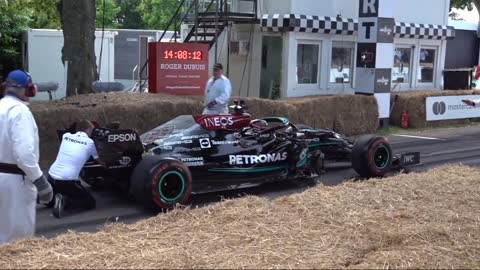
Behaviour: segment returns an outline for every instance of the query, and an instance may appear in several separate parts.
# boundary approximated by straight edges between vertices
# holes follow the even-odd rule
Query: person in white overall
[[[223,75],[223,68],[222,64],[218,63],[214,65],[213,73],[213,77],[209,79],[206,86],[205,101],[205,109],[203,110],[203,114],[228,114],[228,106],[232,90],[231,82],[228,78]]]
[[[39,166],[39,141],[37,125],[31,112],[27,105],[30,97],[34,97],[37,91],[29,74],[20,70],[16,70],[9,73],[5,85],[5,97],[0,100],[0,244],[12,242],[19,239],[33,237],[35,230],[35,222],[37,195],[41,203],[48,203],[53,198],[53,190]]]

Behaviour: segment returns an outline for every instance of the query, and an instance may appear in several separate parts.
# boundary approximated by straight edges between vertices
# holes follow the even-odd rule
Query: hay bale
[[[426,101],[427,97],[440,96],[470,95],[476,95],[480,94],[480,91],[464,90],[452,91],[444,90],[446,91],[430,90],[421,90],[419,91],[397,92],[393,92],[391,98],[394,107],[389,121],[394,125],[399,126],[401,125],[401,115],[405,109],[408,111],[411,117],[410,126],[413,128],[429,128],[460,124],[467,124],[471,122],[468,119],[458,120],[436,121],[426,122]]]
[[[258,118],[268,116],[285,116],[295,123],[305,124],[317,128],[324,128],[335,129],[339,132],[346,135],[357,135],[373,133],[378,129],[378,109],[376,100],[373,96],[355,95],[345,95],[341,96],[317,96],[305,98],[293,98],[277,100],[270,100],[255,98],[245,98],[235,97],[233,98],[246,100],[248,111],[253,117]],[[362,126],[357,124],[362,122]]]
[[[376,100],[373,96],[357,95],[339,95],[337,96],[328,96],[320,97],[300,98],[288,100],[286,102],[295,106],[297,111],[295,122],[305,123],[316,128],[327,128],[334,129],[339,132],[348,136],[374,133],[378,128],[378,106]]]
[[[286,117],[292,120],[296,118],[296,107],[283,101],[265,99],[255,98],[248,98],[234,97],[232,99],[240,99],[245,101],[248,107],[247,112],[251,114],[253,118],[258,118],[276,116]]]
[[[302,193],[273,200],[251,197],[227,201],[195,210],[181,209],[130,225],[110,225],[96,233],[69,233],[50,240],[42,239],[25,240],[0,247],[1,268],[189,268],[251,269],[268,268],[358,268],[364,269],[383,268],[446,268],[466,269],[477,268],[480,251],[479,207],[480,201],[480,170],[461,166],[449,166],[424,173],[400,175],[387,179],[348,183],[342,186],[332,187],[319,186]]]
[[[48,168],[55,158],[60,142],[55,130],[69,126],[73,122],[83,119],[88,119],[97,121],[101,124],[108,122],[119,121],[122,127],[135,129],[142,133],[168,121],[179,115],[188,114],[196,114],[202,111],[202,103],[194,100],[164,95],[142,94],[108,93],[106,100],[102,94],[96,94],[74,97],[70,98],[65,101],[33,102],[31,108],[37,122],[39,128],[41,159],[41,164],[42,168]]]
[[[200,114],[203,110],[203,98],[197,97],[181,97],[159,94],[106,93],[108,94],[92,94],[73,97],[61,101],[33,102],[31,108],[39,127],[41,159],[41,168],[48,168],[55,158],[60,143],[55,130],[67,127],[73,122],[83,119],[97,120],[101,125],[107,122],[119,121],[122,127],[135,129],[143,133],[180,115]],[[271,116],[280,116],[287,117],[296,123],[302,123],[318,128],[333,128],[346,135],[356,135],[376,132],[378,122],[378,111],[375,98],[358,95],[349,95],[345,96],[327,96],[298,99],[274,100],[233,97],[232,99],[242,99],[246,101],[249,113],[255,118]]]

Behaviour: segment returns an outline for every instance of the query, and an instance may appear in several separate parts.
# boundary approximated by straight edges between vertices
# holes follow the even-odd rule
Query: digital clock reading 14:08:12
[[[203,55],[202,51],[198,51],[178,50],[166,50],[163,52],[164,58],[169,60],[171,59],[186,60],[203,60]]]

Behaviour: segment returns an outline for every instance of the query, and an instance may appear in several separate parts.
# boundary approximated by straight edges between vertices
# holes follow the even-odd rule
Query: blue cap
[[[32,82],[31,76],[27,73],[21,70],[14,70],[7,75],[6,82],[7,86],[12,87],[20,88],[25,87],[30,83]]]

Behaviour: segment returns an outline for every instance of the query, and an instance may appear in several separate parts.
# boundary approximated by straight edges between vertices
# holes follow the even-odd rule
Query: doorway
[[[260,98],[272,99],[276,99],[281,97],[280,89],[281,85],[282,56],[283,44],[282,37],[272,36],[264,36],[262,40],[261,69],[260,92]]]
[[[437,60],[437,47],[433,46],[421,46],[420,49],[419,60],[419,64],[417,78],[419,84],[426,83],[431,84],[435,84],[435,79]]]

